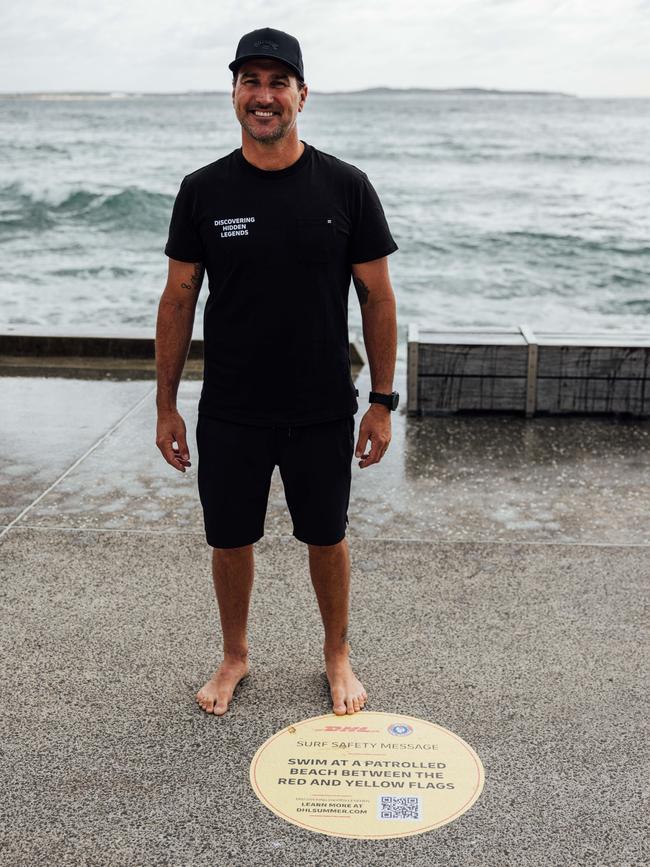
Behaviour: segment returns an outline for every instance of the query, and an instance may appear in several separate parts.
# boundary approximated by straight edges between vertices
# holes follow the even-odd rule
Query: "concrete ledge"
[[[69,356],[78,357],[148,359],[153,361],[155,353],[154,331],[147,329],[124,329],[116,333],[111,333],[94,330],[78,330],[73,333],[61,330],[32,328],[26,329],[8,329],[0,335],[0,355],[36,357],[52,356],[61,357]],[[190,359],[203,358],[203,340],[192,338],[189,355]]]
[[[60,358],[64,357],[126,359],[146,359],[153,363],[155,356],[155,341],[153,329],[121,329],[116,334],[90,329],[79,329],[74,332],[48,328],[5,326],[5,331],[0,334],[0,357]],[[350,334],[350,359],[352,365],[364,365],[367,361],[362,341],[354,334]],[[203,359],[203,339],[193,335],[188,356],[189,361]]]

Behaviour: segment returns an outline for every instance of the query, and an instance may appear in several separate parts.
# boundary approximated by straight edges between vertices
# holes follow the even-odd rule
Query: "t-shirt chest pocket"
[[[325,217],[297,218],[297,253],[298,261],[306,263],[325,263],[331,260],[334,254],[335,234],[335,224],[333,218]]]

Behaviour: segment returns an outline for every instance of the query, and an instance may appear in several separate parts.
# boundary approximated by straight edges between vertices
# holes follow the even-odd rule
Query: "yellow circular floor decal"
[[[348,716],[328,715],[311,718],[291,725],[270,737],[257,751],[251,763],[250,776],[252,786],[262,803],[281,818],[312,831],[335,836],[365,839],[402,837],[427,831],[451,822],[470,808],[480,796],[484,782],[484,770],[480,759],[472,747],[456,734],[434,723],[404,715],[365,711]]]

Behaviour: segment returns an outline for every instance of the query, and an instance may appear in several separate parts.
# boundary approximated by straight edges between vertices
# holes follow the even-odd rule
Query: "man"
[[[271,476],[278,464],[296,538],[308,545],[310,573],[323,621],[325,666],[335,714],[351,714],[363,708],[368,694],[351,668],[347,641],[350,561],[346,533],[358,392],[351,379],[346,306],[351,274],[359,297],[372,381],[372,402],[360,425],[356,451],[362,469],[380,462],[391,440],[391,414],[399,397],[392,391],[397,339],[395,301],[385,257],[396,249],[376,194],[364,172],[299,140],[296,122],[308,96],[300,47],[295,37],[267,27],[241,37],[233,63],[233,106],[242,130],[242,148],[184,177],[174,205],[166,251],[170,268],[158,312],[156,343],[158,386],[157,444],[167,462],[183,473],[190,464],[185,425],[176,408],[177,389],[189,346],[197,299],[206,269],[210,282],[204,322],[204,379],[197,426],[198,482],[208,543],[213,547],[213,577],[223,634],[224,662],[197,694],[196,700],[207,713],[225,714],[237,683],[248,674],[247,618],[254,573],[253,544],[262,537]]]

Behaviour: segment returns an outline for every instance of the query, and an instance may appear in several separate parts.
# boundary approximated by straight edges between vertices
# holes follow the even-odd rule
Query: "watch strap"
[[[394,391],[389,394],[371,391],[369,395],[369,402],[382,404],[392,411],[396,409],[399,401],[399,394]]]

